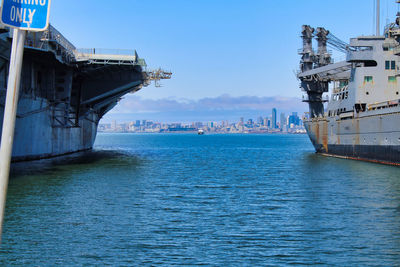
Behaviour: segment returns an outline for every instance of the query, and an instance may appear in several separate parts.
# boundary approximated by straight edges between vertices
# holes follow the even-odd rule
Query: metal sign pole
[[[12,151],[16,116],[20,83],[24,45],[26,32],[25,30],[13,29],[13,37],[11,54],[10,59],[9,73],[7,87],[6,99],[2,131],[0,153],[0,242],[3,225],[5,206],[9,175],[10,166]]]

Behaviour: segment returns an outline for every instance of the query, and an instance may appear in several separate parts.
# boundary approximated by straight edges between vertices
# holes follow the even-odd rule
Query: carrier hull
[[[95,140],[97,129],[98,116],[94,112],[87,114],[85,118],[81,118],[79,122],[80,127],[55,127],[52,124],[52,118],[55,111],[53,107],[49,104],[47,100],[42,98],[33,99],[25,95],[20,98],[18,107],[13,146],[12,161],[23,161],[34,160],[53,157],[91,149]],[[3,109],[0,113],[1,121],[0,126],[2,126],[3,114]]]
[[[98,122],[108,111],[112,109],[125,94],[135,92],[149,84],[149,78],[142,68],[145,64],[144,60],[139,58],[134,50],[124,55],[113,55],[109,53],[101,54],[94,50],[78,50],[55,29],[50,25],[47,31],[40,34],[28,33],[26,37],[22,69],[12,155],[12,161],[26,161],[59,156],[92,149],[96,137]],[[0,27],[0,134],[2,129],[5,102],[12,33],[9,29]]]

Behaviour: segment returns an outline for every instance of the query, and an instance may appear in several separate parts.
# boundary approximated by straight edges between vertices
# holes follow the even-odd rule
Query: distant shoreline
[[[241,134],[268,135],[274,135],[278,134],[287,135],[305,135],[308,133],[304,132],[296,132],[298,133],[292,132],[240,132],[236,133],[228,132],[206,132],[202,135],[210,135],[223,134],[236,135]],[[194,134],[198,135],[197,131],[176,131],[166,132],[168,131],[162,132],[140,132],[120,131],[98,131],[98,133],[106,133],[127,134]]]

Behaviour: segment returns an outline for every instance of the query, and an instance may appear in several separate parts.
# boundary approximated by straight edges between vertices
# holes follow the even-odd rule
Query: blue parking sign
[[[2,0],[1,22],[7,26],[20,29],[32,31],[41,31],[45,30],[48,26],[49,15],[50,11],[50,0]]]

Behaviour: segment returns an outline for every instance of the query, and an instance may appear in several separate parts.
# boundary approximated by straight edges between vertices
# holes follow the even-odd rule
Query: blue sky
[[[154,100],[169,99],[180,101],[199,101],[205,98],[216,98],[227,94],[235,99],[244,96],[269,97],[302,97],[294,72],[298,68],[299,58],[297,51],[301,46],[300,32],[302,24],[309,24],[314,27],[323,26],[344,41],[358,35],[370,35],[374,32],[373,17],[373,0],[244,0],[118,0],[110,1],[88,0],[72,0],[64,1],[52,0],[50,22],[79,48],[113,48],[136,49],[139,55],[145,59],[151,69],[160,67],[173,72],[173,79],[162,82],[164,87],[149,86],[138,92],[135,97]],[[392,22],[398,9],[394,0],[381,0],[381,20],[383,25],[388,17]],[[128,102],[133,96],[129,95],[123,100]],[[301,112],[305,108],[300,104],[298,108]],[[335,56],[344,57],[340,53]],[[119,112],[117,108],[113,113]]]

